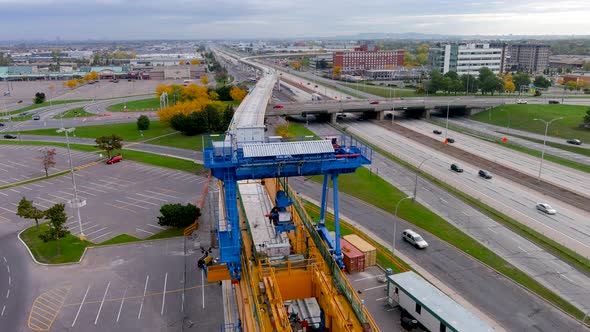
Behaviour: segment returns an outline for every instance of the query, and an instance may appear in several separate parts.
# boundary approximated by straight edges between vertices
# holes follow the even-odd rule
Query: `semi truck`
[[[312,93],[311,96],[312,101],[319,101],[323,99],[322,96],[316,93]]]

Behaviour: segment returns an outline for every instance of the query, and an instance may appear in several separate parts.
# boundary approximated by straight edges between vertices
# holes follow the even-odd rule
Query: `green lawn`
[[[290,121],[288,126],[288,130],[293,136],[294,137],[298,137],[311,136],[316,137],[318,136],[303,125],[295,122]]]
[[[6,140],[5,140],[0,140],[0,144],[7,145],[26,145],[45,146],[49,146],[66,147],[66,143],[53,142],[31,141]],[[76,144],[70,143],[70,147],[74,150],[77,150],[87,152],[94,152],[100,150],[92,145]]]
[[[587,149],[572,145],[566,143],[562,144],[551,142],[546,142],[546,145],[549,146],[556,148],[583,155],[590,157],[590,149]],[[519,135],[509,134],[511,135],[519,138],[538,143],[542,144],[544,142],[541,140],[532,138],[524,136]]]
[[[136,237],[126,234],[122,234],[113,238],[97,244],[97,246],[110,245],[125,243],[142,241],[142,240]]]
[[[575,307],[500,257],[460,230],[418,203],[407,200],[400,204],[398,216],[415,225],[431,233],[440,239],[458,248],[467,254],[488,265],[551,302],[574,316],[581,318],[584,314]],[[360,168],[354,173],[339,176],[339,191],[356,197],[370,204],[387,211],[393,213],[397,202],[406,195],[379,177],[372,174],[366,168]],[[313,180],[321,183],[322,178],[314,175]]]
[[[145,239],[148,240],[162,239],[165,238],[178,237],[183,236],[184,232],[184,228],[169,228],[151,236]]]
[[[193,150],[202,151],[202,135],[189,136],[183,135],[180,133],[174,133],[176,134],[169,135],[151,140],[145,143],[147,144],[151,144],[168,146],[180,148]]]
[[[590,130],[582,129],[578,127],[582,122],[586,112],[590,108],[587,106],[565,105],[550,105],[524,104],[519,105],[505,105],[473,115],[471,119],[500,126],[507,127],[510,120],[510,128],[522,130],[543,135],[545,131],[545,124],[540,121],[534,121],[535,118],[543,119],[548,121],[558,117],[564,117],[564,119],[555,121],[549,127],[548,135],[564,139],[577,138],[585,142],[590,142]]]
[[[61,113],[56,115],[53,117],[54,119],[67,118],[73,118],[82,117],[95,116],[95,114],[84,111],[84,107],[77,107],[79,108],[74,108]]]
[[[57,255],[57,247],[55,241],[43,242],[38,235],[48,230],[49,228],[48,223],[40,224],[40,233],[38,233],[35,225],[34,225],[23,232],[20,237],[27,245],[37,260],[42,263],[55,264],[78,261],[83,253],[85,248],[93,244],[87,241],[82,241],[78,238],[70,234],[60,240],[60,256]]]
[[[121,153],[124,159],[148,164],[160,167],[175,169],[188,172],[194,174],[201,174],[206,172],[203,166],[192,161],[171,157],[158,155],[144,152],[128,150],[121,150],[113,151],[110,155]]]
[[[149,99],[144,99],[131,101],[123,103],[115,104],[107,107],[108,111],[116,112],[131,111],[157,111],[160,107],[160,102],[159,98],[147,98]],[[124,108],[125,104],[127,107],[126,109]]]
[[[160,121],[151,121],[149,130],[143,131],[143,136],[142,138],[135,122],[103,125],[85,126],[77,127],[75,133],[77,137],[90,138],[95,138],[106,135],[116,134],[122,137],[125,141],[130,142],[143,140],[175,132],[173,129],[168,127]],[[38,130],[24,131],[20,133],[31,135],[63,136],[63,134],[56,133],[55,129],[40,129]]]

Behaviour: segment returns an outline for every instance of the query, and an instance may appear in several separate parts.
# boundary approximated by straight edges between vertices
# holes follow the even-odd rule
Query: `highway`
[[[420,177],[417,201],[436,213],[447,221],[463,231],[497,254],[547,287],[553,290],[582,310],[590,307],[590,297],[586,296],[590,288],[590,277],[573,268],[542,248],[515,233],[441,188]],[[370,169],[380,177],[408,195],[413,195],[414,188],[415,174],[374,150],[373,155],[373,162]],[[313,123],[306,127],[319,135],[327,135],[334,134],[335,129],[328,125]],[[390,237],[384,237],[385,242]],[[366,219],[363,224],[370,221]]]
[[[351,133],[367,140],[384,150],[416,166],[426,160],[421,169],[428,172],[450,184],[456,188],[476,198],[498,210],[527,225],[575,251],[587,257],[590,253],[590,226],[587,222],[588,214],[559,201],[549,201],[559,212],[555,215],[551,216],[540,213],[535,208],[536,202],[547,202],[546,198],[534,191],[506,180],[499,175],[495,174],[493,179],[485,180],[477,176],[479,169],[461,162],[461,166],[465,169],[465,173],[454,173],[449,170],[450,164],[457,162],[442,152],[426,147],[419,143],[372,123],[346,120],[341,123]]]
[[[455,139],[453,146],[468,152],[534,177],[538,177],[539,167],[541,159],[483,140],[449,129],[448,136]],[[541,178],[545,181],[564,188],[568,190],[576,192],[586,197],[590,197],[590,184],[587,173],[567,167],[545,160],[543,163]],[[446,129],[434,124],[418,120],[404,120],[397,122],[398,124],[442,142],[445,140]],[[432,132],[436,129],[441,130],[443,134],[437,135]]]

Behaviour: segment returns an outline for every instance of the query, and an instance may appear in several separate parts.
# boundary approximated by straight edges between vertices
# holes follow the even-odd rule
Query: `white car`
[[[417,233],[409,229],[407,229],[402,232],[402,238],[417,248],[422,249],[428,247],[428,243]]]
[[[552,215],[556,214],[556,210],[546,203],[537,203],[536,205],[536,209],[547,214]]]
[[[527,100],[522,99],[518,99],[517,102],[517,104],[528,104]]]

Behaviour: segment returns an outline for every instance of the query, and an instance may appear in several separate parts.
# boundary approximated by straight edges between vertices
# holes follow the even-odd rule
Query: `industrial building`
[[[366,70],[385,69],[392,69],[398,66],[402,66],[404,62],[404,56],[405,50],[390,50],[380,51],[377,46],[369,44],[358,47],[353,51],[342,51],[334,52],[333,57],[333,67],[341,67],[341,73],[346,74],[360,74]]]
[[[443,74],[450,71],[454,71],[461,75],[465,74],[478,75],[480,68],[487,67],[497,74],[503,70],[504,66],[504,45],[500,44],[470,43],[450,43],[446,44],[439,44],[435,47],[431,48],[429,52],[429,64],[433,70],[438,70]]]

